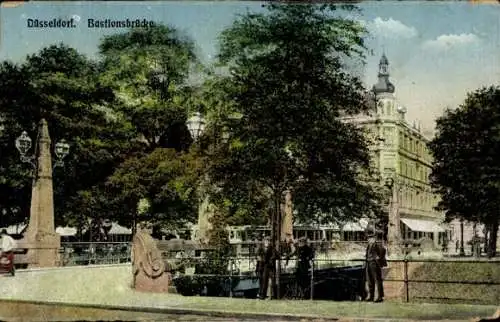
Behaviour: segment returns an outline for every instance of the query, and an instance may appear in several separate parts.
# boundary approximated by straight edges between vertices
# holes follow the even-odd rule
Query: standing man
[[[296,272],[296,277],[298,284],[301,297],[305,298],[307,294],[306,293],[307,288],[310,283],[309,276],[309,271],[311,267],[311,262],[314,258],[314,252],[312,248],[308,245],[305,237],[301,237],[299,240],[297,249],[296,254],[298,260]]]
[[[267,297],[267,293],[269,284],[269,279],[271,274],[274,270],[276,257],[275,250],[271,247],[270,238],[265,236],[263,245],[261,244],[258,250],[257,271],[259,278],[259,290],[258,299],[264,299]]]
[[[382,267],[387,266],[386,256],[386,252],[381,242],[381,240],[377,240],[376,236],[376,232],[374,230],[370,230],[367,232],[368,240],[368,244],[366,252],[366,275],[368,280],[369,288],[369,296],[366,301],[383,302],[384,293],[382,275]],[[375,285],[377,288],[377,297],[375,300]]]

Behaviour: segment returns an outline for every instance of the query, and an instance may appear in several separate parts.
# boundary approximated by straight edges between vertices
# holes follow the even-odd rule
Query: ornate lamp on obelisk
[[[23,247],[28,248],[28,254],[29,262],[31,267],[52,267],[57,265],[58,259],[58,253],[60,246],[60,236],[55,232],[52,173],[53,168],[50,149],[51,143],[47,123],[43,118],[39,124],[38,135],[35,147],[35,156],[29,156],[26,155],[31,147],[31,140],[25,131],[16,141],[16,147],[21,154],[21,161],[32,164],[34,168],[34,174],[31,199],[30,218],[22,243]],[[56,144],[55,153],[58,159],[53,167],[62,165],[62,159],[69,153],[69,145],[63,141]]]

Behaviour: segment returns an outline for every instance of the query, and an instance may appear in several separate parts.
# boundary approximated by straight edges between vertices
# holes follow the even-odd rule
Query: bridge
[[[351,318],[362,321],[370,321],[375,319],[418,320],[469,320],[473,318],[493,316],[498,307],[482,305],[432,304],[390,302],[380,303],[316,301],[260,301],[248,299],[197,297],[184,297],[178,294],[148,293],[137,292],[131,288],[132,277],[130,264],[116,264],[112,265],[96,265],[18,270],[16,276],[2,276],[0,286],[0,320],[7,320],[41,318],[48,321],[58,319],[125,319],[156,318],[161,320],[186,321],[187,316],[189,321],[206,321],[208,316],[211,321],[229,321],[237,318],[242,321],[259,320],[268,320],[345,321]]]

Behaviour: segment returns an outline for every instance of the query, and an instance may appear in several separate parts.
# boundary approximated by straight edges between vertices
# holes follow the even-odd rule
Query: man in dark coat
[[[270,243],[270,238],[266,237],[263,244],[259,248],[257,253],[258,257],[257,264],[257,273],[259,277],[259,290],[258,299],[265,299],[267,296],[267,292],[269,284],[269,279],[271,275],[274,270],[275,265],[276,253],[272,247]]]
[[[367,232],[368,238],[368,245],[366,251],[366,274],[368,282],[369,288],[369,296],[366,300],[368,301],[381,302],[383,301],[384,294],[382,274],[382,267],[387,266],[386,255],[386,251],[381,242],[381,240],[377,240],[376,236],[376,232],[374,230],[370,230]],[[375,290],[375,285],[377,288],[378,296],[374,300]]]
[[[299,288],[300,294],[304,297],[306,296],[305,292],[310,284],[309,273],[311,266],[311,262],[314,258],[314,252],[312,248],[308,245],[305,237],[300,237],[297,248],[295,254],[297,257],[297,261],[296,276]]]

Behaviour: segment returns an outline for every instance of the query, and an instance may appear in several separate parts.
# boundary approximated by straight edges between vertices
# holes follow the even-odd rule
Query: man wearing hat
[[[259,277],[259,290],[258,299],[264,299],[267,297],[267,293],[269,284],[269,279],[271,274],[274,270],[276,255],[276,251],[272,248],[269,237],[264,237],[263,245],[261,244],[257,252],[258,257],[256,270]]]
[[[373,229],[367,230],[368,244],[366,252],[366,276],[368,281],[369,289],[369,296],[366,300],[368,301],[381,302],[383,301],[384,293],[382,275],[382,267],[386,267],[386,252],[380,240],[377,240],[376,236],[377,232]],[[375,285],[377,288],[378,296],[374,300],[375,290]]]
[[[301,237],[299,239],[297,248],[295,254],[298,260],[296,271],[296,276],[300,292],[303,298],[307,295],[305,293],[307,288],[310,283],[309,276],[309,271],[311,267],[310,263],[313,258],[314,260],[314,252],[312,248],[308,245],[306,237]]]

